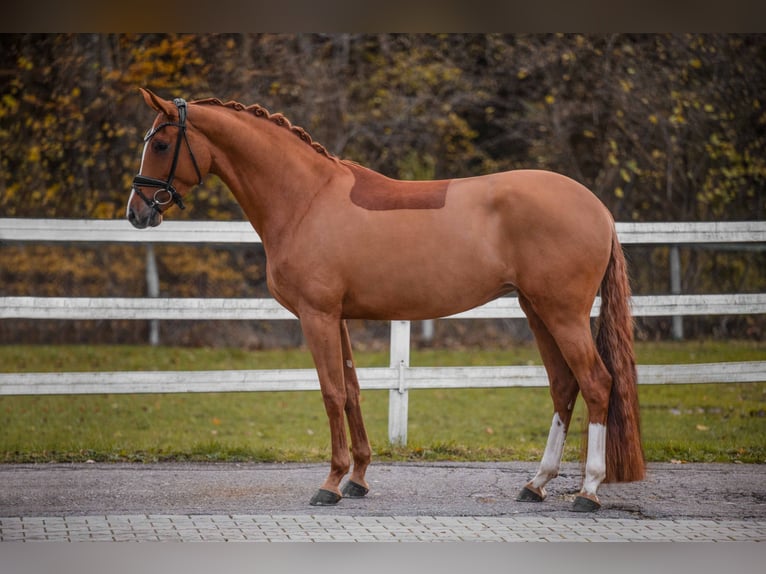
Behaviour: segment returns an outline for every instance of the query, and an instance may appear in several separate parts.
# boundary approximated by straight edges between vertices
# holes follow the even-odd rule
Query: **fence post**
[[[671,294],[677,295],[681,294],[681,269],[679,245],[671,245],[669,254]],[[674,315],[672,318],[672,336],[674,340],[683,340],[684,336],[683,321],[683,317]]]
[[[424,343],[429,345],[433,343],[434,334],[435,330],[435,320],[430,319],[422,321],[422,339]]]
[[[389,441],[393,446],[406,446],[407,440],[408,394],[405,378],[405,368],[409,367],[410,349],[410,321],[391,321],[390,360],[390,367],[398,370],[399,382],[397,389],[389,390],[389,423],[388,427]]]
[[[149,243],[146,247],[146,272],[147,296],[154,298],[159,297],[159,280],[155,254],[153,244]],[[149,321],[149,341],[150,345],[155,346],[159,345],[159,319],[153,319]]]

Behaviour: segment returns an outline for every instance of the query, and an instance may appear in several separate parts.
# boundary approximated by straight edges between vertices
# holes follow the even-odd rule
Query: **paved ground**
[[[644,482],[601,486],[602,510],[592,515],[575,514],[569,509],[580,480],[579,465],[565,465],[560,477],[549,485],[549,499],[539,505],[514,501],[518,489],[534,474],[535,463],[467,463],[393,464],[375,463],[367,473],[373,490],[364,500],[344,499],[336,507],[312,508],[307,502],[326,473],[326,465],[300,464],[175,464],[125,465],[89,464],[0,465],[0,541],[73,541],[96,540],[125,541],[198,541],[202,540],[307,541],[556,541],[649,540],[766,541],[766,465],[650,464],[648,478]]]
[[[150,515],[66,516],[62,517],[2,518],[2,542],[55,541],[59,542],[114,541],[194,542],[207,541],[305,542],[455,542],[459,541],[536,542],[571,542],[640,541],[673,542],[707,541],[722,542],[741,541],[766,542],[766,521],[702,520],[626,520],[602,518],[508,517],[386,517],[293,515]]]

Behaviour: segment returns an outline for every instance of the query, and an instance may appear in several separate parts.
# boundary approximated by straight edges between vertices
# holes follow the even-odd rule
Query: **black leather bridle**
[[[181,196],[172,184],[174,179],[180,153],[182,139],[185,141],[200,184],[202,183],[202,176],[198,166],[187,136],[186,129],[187,103],[183,98],[176,98],[173,102],[177,107],[179,115],[179,123],[169,122],[163,123],[150,130],[143,139],[147,142],[162,129],[169,126],[177,127],[178,131],[173,158],[169,174],[165,181],[138,174],[134,177],[132,185],[134,192],[151,208],[162,214],[163,207],[174,201],[181,209],[186,209]],[[140,187],[157,188],[151,199],[142,193]],[[167,193],[167,200],[160,195],[163,191]]]

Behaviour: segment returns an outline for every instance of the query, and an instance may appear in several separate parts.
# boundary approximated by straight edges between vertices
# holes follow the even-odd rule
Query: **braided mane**
[[[217,98],[209,98],[191,102],[195,104],[208,105],[215,105],[238,111],[246,111],[257,117],[263,118],[268,120],[275,124],[288,130],[314,149],[318,153],[330,159],[339,160],[335,156],[328,152],[326,148],[318,142],[314,142],[306,130],[301,127],[293,125],[287,117],[280,113],[271,113],[265,108],[258,104],[254,104],[247,106],[235,101],[223,102]]]

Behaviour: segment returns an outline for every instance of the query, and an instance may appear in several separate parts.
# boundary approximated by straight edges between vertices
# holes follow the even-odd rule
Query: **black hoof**
[[[526,486],[520,491],[515,501],[524,502],[536,502],[538,503],[544,501],[544,494],[538,493]]]
[[[368,494],[369,489],[355,482],[348,480],[341,490],[343,497],[355,499],[362,498]]]
[[[332,491],[325,490],[320,488],[312,498],[310,502],[311,506],[332,506],[337,505],[342,498],[342,496]]]
[[[575,512],[593,512],[599,510],[601,506],[600,502],[596,499],[583,495],[578,495],[575,499],[572,510]]]

